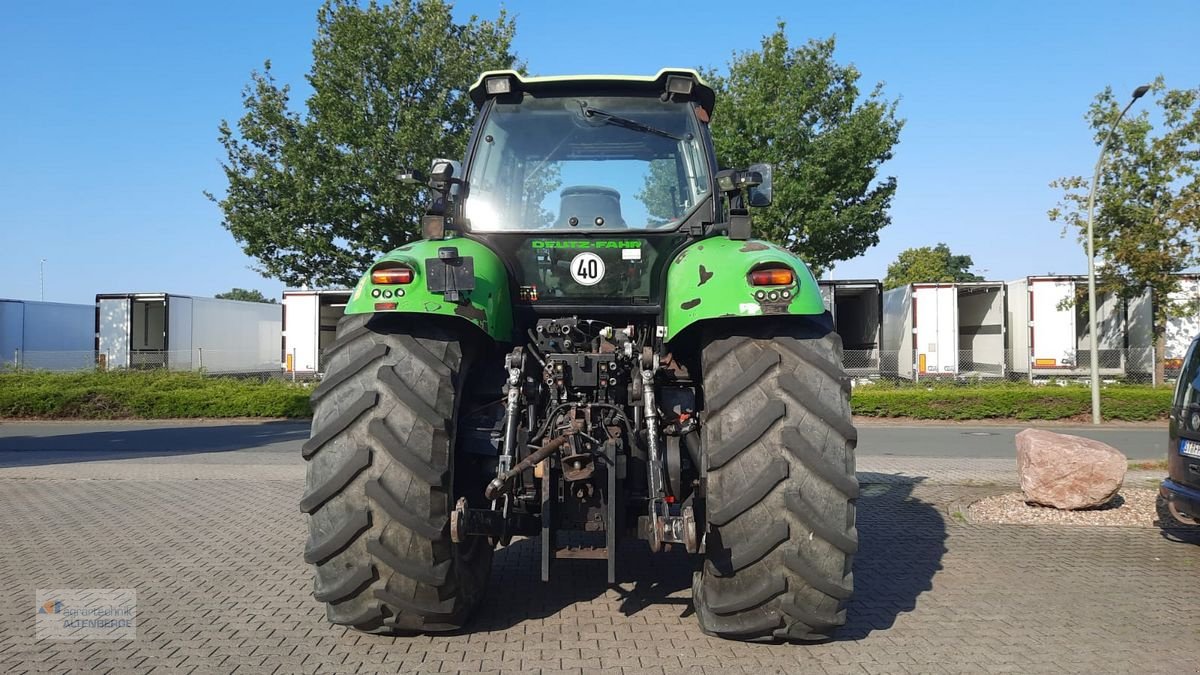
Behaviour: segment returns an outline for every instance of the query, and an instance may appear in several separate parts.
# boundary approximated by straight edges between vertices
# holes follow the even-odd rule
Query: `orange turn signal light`
[[[413,270],[408,267],[390,267],[388,268],[376,269],[371,272],[371,283],[378,285],[386,285],[407,284],[412,282],[414,275]]]
[[[790,285],[794,283],[794,274],[791,269],[784,267],[769,268],[753,270],[749,276],[751,285],[760,286]]]

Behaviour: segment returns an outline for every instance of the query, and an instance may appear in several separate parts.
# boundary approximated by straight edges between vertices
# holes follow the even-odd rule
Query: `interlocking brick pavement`
[[[937,480],[869,481],[860,500],[860,552],[855,565],[856,594],[849,609],[849,624],[836,640],[819,645],[757,645],[716,640],[699,633],[689,601],[690,565],[685,555],[652,555],[637,541],[622,549],[623,584],[607,590],[599,561],[562,561],[549,585],[538,582],[537,541],[518,541],[497,553],[491,590],[471,631],[457,636],[372,637],[328,625],[311,594],[310,572],[300,558],[306,532],[297,505],[303,486],[296,480],[262,480],[246,473],[241,480],[0,480],[0,672],[520,672],[727,673],[1192,672],[1197,666],[1200,548],[1166,541],[1152,529],[967,525],[945,516],[947,505],[993,492],[998,488],[955,486]],[[39,588],[134,588],[138,591],[139,639],[132,642],[38,642],[33,635],[34,591]]]
[[[905,483],[918,482],[926,484],[963,485],[1001,485],[1014,486],[1019,484],[1015,457],[1004,459],[982,458],[977,459],[947,458],[940,457],[934,458],[874,455],[857,458],[859,480],[863,482]],[[1159,470],[1127,470],[1124,482],[1125,486],[1154,487],[1165,477],[1165,471]]]

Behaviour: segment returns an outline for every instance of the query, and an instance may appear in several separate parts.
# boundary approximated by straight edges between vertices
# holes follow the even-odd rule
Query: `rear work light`
[[[769,286],[792,285],[795,280],[794,272],[790,269],[785,267],[773,267],[754,270],[750,272],[749,277],[751,285],[756,286]]]
[[[485,86],[487,94],[494,96],[508,94],[512,92],[512,80],[507,76],[496,76],[485,79]]]
[[[390,267],[388,268],[376,269],[371,272],[371,283],[378,285],[389,285],[406,284],[411,283],[414,277],[413,269],[406,267]]]

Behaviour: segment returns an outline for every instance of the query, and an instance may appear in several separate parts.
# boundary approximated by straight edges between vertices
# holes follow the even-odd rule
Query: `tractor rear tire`
[[[767,319],[713,327],[704,338],[701,355],[705,404],[703,419],[707,527],[705,560],[694,580],[693,595],[700,626],[707,634],[738,640],[816,641],[826,639],[846,620],[845,604],[853,589],[852,561],[858,546],[854,507],[858,492],[854,455],[857,438],[849,406],[850,384],[843,371],[841,341],[824,318],[809,319]]]
[[[492,548],[482,537],[475,537],[470,545],[451,542],[448,518],[454,506],[455,424],[462,390],[474,350],[454,329],[423,321],[396,322],[394,317],[350,314],[339,323],[335,342],[326,350],[326,376],[312,394],[313,418],[311,436],[301,450],[308,468],[301,510],[308,514],[309,538],[303,558],[315,568],[314,597],[326,604],[328,621],[373,633],[452,631],[462,627],[482,598],[490,571]]]

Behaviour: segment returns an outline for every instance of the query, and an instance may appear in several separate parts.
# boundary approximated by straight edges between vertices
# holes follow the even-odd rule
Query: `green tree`
[[[275,304],[277,301],[273,298],[268,298],[259,291],[254,289],[246,289],[235,287],[229,291],[217,294],[214,297],[218,299],[225,299],[252,302]]]
[[[1113,134],[1096,189],[1094,227],[1100,290],[1115,293],[1127,300],[1149,288],[1153,296],[1153,333],[1155,337],[1157,381],[1161,383],[1167,319],[1193,308],[1189,304],[1166,301],[1180,286],[1178,274],[1200,263],[1197,239],[1200,234],[1200,89],[1167,90],[1161,75],[1150,88],[1158,110],[1156,116],[1145,110],[1120,122]],[[1075,229],[1086,249],[1089,178],[1068,175],[1049,184],[1063,192],[1060,200],[1049,212],[1050,219],[1063,224],[1065,233]],[[1103,141],[1126,100],[1107,88],[1096,96],[1085,116],[1098,146]]]
[[[675,159],[654,159],[649,164],[642,189],[637,193],[636,198],[642,201],[646,208],[649,216],[649,226],[660,226],[681,216],[680,199],[676,189],[679,183]]]
[[[714,142],[722,168],[742,168],[759,161],[774,165],[774,205],[754,212],[755,233],[790,248],[819,271],[838,261],[856,257],[879,242],[878,232],[891,221],[888,210],[897,186],[895,177],[878,178],[879,165],[891,158],[904,122],[896,117],[897,102],[886,98],[879,83],[864,96],[860,95],[858,68],[834,61],[835,39],[812,40],[799,47],[790,47],[782,21],[773,33],[764,37],[759,50],[735,53],[725,74],[706,72],[718,95],[712,123]]]
[[[883,283],[886,290],[914,283],[943,282],[958,282],[981,281],[982,277],[969,271],[974,264],[970,255],[955,255],[944,242],[932,247],[909,248],[901,252],[895,261],[888,266],[886,277]]]
[[[223,120],[218,135],[228,157],[223,165],[229,185],[223,198],[206,194],[221,207],[225,224],[246,253],[258,261],[258,272],[296,286],[351,285],[378,252],[396,247],[419,236],[419,219],[428,200],[425,190],[396,180],[401,168],[425,168],[433,157],[462,157],[474,110],[464,88],[483,70],[515,67],[511,46],[515,26],[502,10],[494,22],[473,17],[464,23],[454,22],[449,4],[441,0],[407,0],[362,6],[351,0],[328,0],[318,11],[312,66],[307,79],[313,90],[303,116],[290,106],[290,87],[276,83],[268,61],[261,72],[254,72],[243,94],[244,113],[234,128]]]

